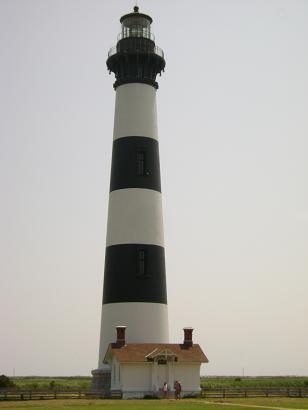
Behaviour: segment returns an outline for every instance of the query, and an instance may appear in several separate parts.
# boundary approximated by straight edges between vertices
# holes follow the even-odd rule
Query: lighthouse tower
[[[94,379],[100,378],[103,384],[107,384],[109,368],[103,361],[109,344],[115,340],[115,327],[121,325],[126,325],[126,342],[131,343],[168,343],[168,322],[162,204],[156,104],[156,92],[158,88],[156,77],[164,70],[165,64],[163,51],[155,45],[154,36],[151,30],[152,17],[139,12],[139,7],[134,7],[134,11],[121,17],[121,29],[116,46],[109,51],[107,65],[109,72],[114,72],[116,80],[114,86],[116,94],[111,175],[107,231],[99,358],[98,369],[93,371]]]

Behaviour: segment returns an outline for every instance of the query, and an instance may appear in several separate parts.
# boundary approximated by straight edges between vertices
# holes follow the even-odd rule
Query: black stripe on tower
[[[160,171],[159,152],[158,141],[152,138],[131,136],[127,137],[124,137],[114,140],[113,145],[111,176],[110,191],[128,188],[138,188],[151,189],[161,192]]]
[[[153,245],[126,244],[124,245],[114,245],[106,248],[105,262],[104,283],[103,303],[136,302],[163,303],[167,304],[165,264],[164,247]]]

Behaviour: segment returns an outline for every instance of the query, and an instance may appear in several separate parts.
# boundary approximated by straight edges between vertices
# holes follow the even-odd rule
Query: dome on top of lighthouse
[[[142,13],[139,12],[139,7],[137,6],[135,6],[133,11],[134,12],[123,15],[120,19],[121,24],[122,23],[126,22],[126,21],[128,18],[131,22],[134,21],[138,22],[138,24],[142,23],[142,22],[148,26],[152,23],[153,20],[152,19],[149,15]]]

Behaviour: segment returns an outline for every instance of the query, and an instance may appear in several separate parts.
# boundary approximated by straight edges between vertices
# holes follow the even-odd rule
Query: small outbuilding
[[[193,344],[192,337],[193,328],[184,328],[184,341],[182,344],[142,343],[125,343],[125,326],[117,326],[117,339],[115,343],[111,343],[108,348],[104,359],[104,363],[109,365],[111,370],[111,397],[134,398],[142,398],[146,396],[161,396],[164,383],[168,383],[168,396],[173,398],[174,392],[174,385],[175,381],[180,381],[182,388],[181,396],[185,396],[198,395],[200,391],[200,367],[202,363],[208,363],[207,358],[198,344]]]

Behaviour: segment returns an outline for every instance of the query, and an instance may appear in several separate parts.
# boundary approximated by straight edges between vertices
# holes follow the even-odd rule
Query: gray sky
[[[201,370],[203,374],[242,374],[253,375],[308,374],[308,166],[307,162],[308,100],[308,2],[304,0],[140,0],[141,11],[151,14],[157,44],[165,50],[167,64],[165,74],[159,79],[158,110],[165,229],[167,276],[171,342],[181,342],[183,326],[194,326],[194,340],[202,345],[211,362]],[[0,373],[22,375],[86,375],[97,365],[114,107],[113,77],[108,75],[105,64],[108,49],[116,43],[120,16],[132,10],[133,0],[0,0],[0,264]]]

